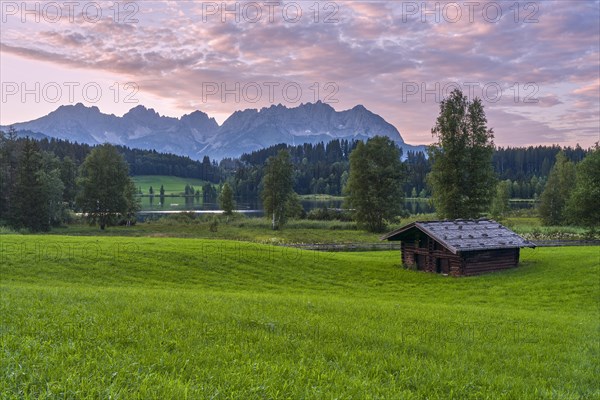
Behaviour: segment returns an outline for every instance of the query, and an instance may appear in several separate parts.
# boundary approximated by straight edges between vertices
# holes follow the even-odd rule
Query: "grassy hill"
[[[549,248],[523,251],[520,269],[478,277],[456,279],[400,269],[398,252],[348,253],[320,253],[249,243],[200,239],[1,235],[0,250],[2,361],[0,388],[3,398],[104,398],[125,399],[204,398],[225,399],[302,398],[557,399],[599,398],[599,292],[599,247]]]
[[[165,195],[183,193],[187,183],[192,186],[197,190],[201,190],[202,186],[208,182],[199,179],[189,178],[184,178],[172,176],[148,175],[132,176],[132,179],[137,187],[141,187],[143,194],[147,195],[151,185],[153,187],[155,195],[158,196],[161,185],[163,185],[165,190]]]

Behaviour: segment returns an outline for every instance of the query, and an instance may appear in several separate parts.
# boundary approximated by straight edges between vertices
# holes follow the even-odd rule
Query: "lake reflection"
[[[140,196],[141,206],[142,213],[162,213],[182,211],[194,211],[200,213],[212,213],[220,211],[219,204],[210,202],[204,203],[202,199],[191,196],[165,196],[163,205],[160,201],[160,197],[155,195],[153,198],[146,196]],[[337,199],[304,199],[300,201],[306,213],[314,209],[326,208],[343,209],[344,207],[343,200]],[[404,199],[404,208],[412,215],[434,213],[434,207],[429,199],[422,199]],[[263,216],[262,205],[261,201],[240,201],[239,198],[236,202],[236,211],[255,216]],[[532,208],[537,204],[533,201],[510,201],[511,209],[525,209]]]

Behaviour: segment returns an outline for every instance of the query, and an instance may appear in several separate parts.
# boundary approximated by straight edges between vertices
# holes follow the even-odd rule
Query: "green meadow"
[[[183,193],[186,185],[191,185],[197,190],[201,190],[202,186],[208,182],[199,179],[191,178],[185,178],[172,176],[150,175],[143,175],[141,176],[133,176],[132,179],[136,187],[137,188],[141,188],[144,195],[148,195],[149,188],[152,186],[156,197],[158,198],[161,185],[163,185],[165,191],[165,195],[178,194],[176,195]]]
[[[91,226],[82,221],[55,228],[49,233],[53,235],[90,235],[138,237],[168,237],[218,239],[224,239],[267,244],[320,244],[380,243],[381,233],[373,233],[358,229],[356,222],[308,220],[290,220],[282,230],[272,230],[271,221],[267,218],[247,217],[237,213],[229,217],[221,214],[199,215],[188,213],[179,213],[148,220],[132,226],[118,226],[110,227],[103,232],[96,226]],[[542,227],[537,217],[511,217],[502,222],[516,232],[531,240],[578,240],[591,239],[600,240],[600,232],[596,230],[592,232],[588,229],[581,227]],[[416,220],[431,220],[436,219],[434,214],[421,214],[409,216],[388,226],[390,231]]]
[[[116,226],[108,228],[105,232],[101,232],[97,226],[91,226],[85,223],[73,224],[54,229],[50,234],[67,235],[95,235],[163,237],[197,238],[216,239],[224,239],[244,241],[267,244],[318,243],[332,243],[379,242],[380,234],[357,230],[356,223],[351,222],[335,221],[293,220],[287,223],[284,229],[278,230],[272,230],[271,222],[265,218],[246,217],[237,213],[230,217],[220,215],[195,215],[188,213],[181,213],[162,217],[156,220],[151,220],[131,226]]]
[[[401,269],[399,252],[321,253],[253,243],[206,239],[31,235],[0,235],[0,301],[2,360],[0,391],[3,399],[459,399],[600,399],[600,309],[600,247],[542,248],[522,251],[522,265],[515,270],[469,278],[452,278]]]

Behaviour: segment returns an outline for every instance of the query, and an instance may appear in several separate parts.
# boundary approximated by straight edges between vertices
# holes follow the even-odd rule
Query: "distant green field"
[[[320,253],[248,243],[196,239],[1,235],[0,240],[0,319],[2,351],[0,389],[3,399],[63,398],[72,399],[336,399],[600,399],[599,298],[599,247],[529,249],[522,252],[522,266],[510,271],[472,278],[452,278],[400,269],[398,252],[352,253]]]
[[[341,201],[345,200],[345,196],[338,196],[326,194],[308,194],[304,195],[299,195],[300,200],[307,200],[326,201]]]
[[[195,189],[199,189],[208,182],[199,179],[189,178],[184,178],[172,176],[146,175],[134,176],[132,178],[136,187],[141,187],[143,195],[148,195],[149,188],[152,186],[154,190],[155,195],[158,195],[161,185],[163,185],[165,190],[165,194],[179,194],[184,192],[186,184],[192,185]]]

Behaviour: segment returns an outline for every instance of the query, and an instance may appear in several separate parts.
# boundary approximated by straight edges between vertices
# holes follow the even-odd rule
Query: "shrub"
[[[19,234],[22,232],[13,229],[13,228],[7,226],[1,225],[0,226],[0,235],[8,235]]]
[[[322,208],[310,210],[307,214],[307,219],[312,220],[330,221],[335,220],[348,222],[352,221],[352,216],[348,211],[323,207]]]
[[[218,228],[219,222],[217,217],[213,217],[209,224],[209,230],[212,232],[217,232],[218,230]]]

